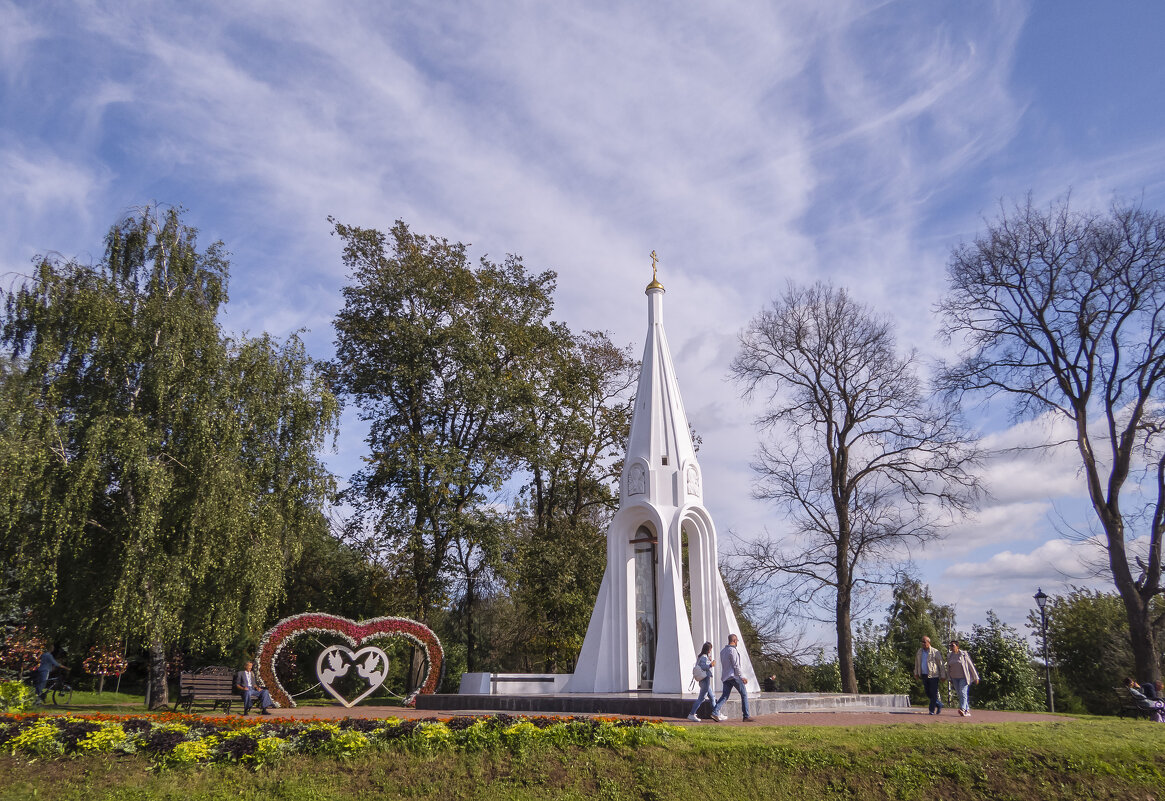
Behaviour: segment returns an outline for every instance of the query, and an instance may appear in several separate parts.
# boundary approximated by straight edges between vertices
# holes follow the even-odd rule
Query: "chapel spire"
[[[701,481],[695,452],[663,323],[663,305],[664,287],[658,280],[658,256],[652,251],[653,279],[644,292],[648,295],[648,329],[641,361],[641,369],[628,442],[626,465],[630,470],[621,499],[623,503],[635,502],[641,491],[653,501],[676,507],[683,506],[690,485],[698,497]]]

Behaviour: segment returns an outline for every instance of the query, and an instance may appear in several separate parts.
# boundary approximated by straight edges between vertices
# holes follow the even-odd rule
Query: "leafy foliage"
[[[835,693],[843,691],[841,675],[837,659],[827,659],[824,649],[818,649],[814,661],[809,667],[809,683],[813,692],[826,692]]]
[[[933,645],[943,651],[943,645],[955,632],[955,611],[953,606],[937,604],[931,596],[930,588],[909,575],[905,575],[895,583],[886,623],[886,635],[889,643],[895,653],[902,671],[910,678],[913,674],[915,655],[921,645],[923,636],[929,636]],[[909,686],[912,702],[922,702],[926,700],[925,690],[920,682],[912,681]]]
[[[986,625],[973,624],[967,646],[980,677],[980,683],[972,688],[972,694],[975,704],[986,709],[1004,709],[1022,711],[1036,711],[1044,708],[1040,679],[1033,667],[1031,652],[1026,642],[1013,627],[1002,622],[994,612],[988,610]]]
[[[529,433],[523,411],[534,399],[533,378],[539,355],[553,337],[546,319],[552,306],[553,273],[529,276],[517,257],[496,265],[483,258],[478,270],[469,265],[464,245],[415,234],[399,220],[388,234],[334,222],[336,234],[344,240],[344,262],[351,272],[349,285],[343,291],[345,306],[336,317],[337,353],[333,368],[337,387],[351,398],[370,427],[368,465],[354,476],[347,497],[357,509],[355,535],[363,534],[378,556],[402,553],[416,608],[409,610],[423,621],[448,598],[450,572],[460,556],[465,593],[474,593],[483,555],[489,553],[495,528],[481,524],[478,514],[487,497],[512,475]]]
[[[327,525],[320,510],[332,485],[316,454],[335,427],[339,406],[294,335],[282,344],[267,336],[231,339],[222,335],[216,316],[227,299],[228,263],[221,242],[199,250],[196,231],[182,222],[178,209],[145,209],[110,230],[102,263],[92,266],[39,257],[34,275],[7,295],[0,340],[11,352],[4,381],[9,391],[0,428],[0,456],[8,468],[0,481],[0,554],[17,569],[24,599],[48,635],[77,642],[130,640],[151,645],[155,703],[165,703],[162,656],[165,644],[183,642],[194,648],[228,647],[242,635],[258,638],[269,610],[282,594],[286,571],[298,558],[304,533]]]
[[[33,690],[26,682],[18,680],[0,681],[0,706],[7,712],[16,712],[24,710],[32,705],[34,698]]]
[[[533,437],[523,463],[530,478],[523,491],[518,520],[519,530],[513,569],[506,573],[531,635],[528,646],[547,670],[572,669],[583,640],[605,566],[605,529],[619,501],[614,485],[630,424],[632,391],[638,374],[638,363],[627,350],[617,348],[605,334],[588,332],[577,338],[569,337],[559,340],[547,373],[539,383],[539,402],[531,408]]]
[[[463,244],[415,233],[399,220],[387,234],[334,222],[350,273],[343,310],[336,316],[337,356],[332,368],[336,384],[370,425],[368,465],[354,476],[346,496],[357,511],[345,535],[378,563],[399,597],[413,599],[412,607],[400,611],[442,628],[452,669],[571,666],[579,650],[602,573],[603,529],[617,499],[611,488],[619,450],[625,439],[636,363],[601,333],[574,334],[551,319],[554,273],[529,274],[518,257],[470,264]],[[506,498],[504,487],[522,482],[517,499]]]
[[[1049,596],[1046,609],[1049,657],[1055,670],[1071,693],[1080,699],[1086,709],[1093,714],[1114,713],[1116,706],[1111,688],[1120,684],[1125,677],[1132,676],[1139,681],[1147,680],[1149,676],[1135,676],[1133,656],[1128,634],[1128,620],[1124,605],[1117,594],[1073,587],[1066,596]],[[1029,617],[1028,628],[1040,633],[1039,615],[1033,612]],[[1059,710],[1062,702],[1057,693],[1056,705]]]
[[[854,665],[859,692],[886,694],[904,694],[910,691],[914,683],[910,671],[904,669],[884,627],[875,625],[867,619],[856,628],[854,641],[855,647]]]

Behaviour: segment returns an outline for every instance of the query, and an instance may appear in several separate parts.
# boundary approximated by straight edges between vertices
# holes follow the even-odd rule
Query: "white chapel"
[[[647,691],[654,693],[691,693],[691,672],[697,652],[705,640],[713,643],[715,657],[730,635],[740,631],[718,569],[716,528],[704,504],[704,485],[664,330],[663,302],[665,291],[655,274],[656,256],[653,251],[653,279],[647,287],[648,329],[620,489],[620,507],[608,528],[606,569],[576,668],[564,689],[575,694]],[[751,661],[742,641],[740,651],[750,687],[758,687]],[[688,582],[688,602],[684,594],[685,576]]]

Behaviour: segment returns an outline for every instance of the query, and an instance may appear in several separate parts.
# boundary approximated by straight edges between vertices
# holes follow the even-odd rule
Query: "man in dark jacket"
[[[253,662],[249,659],[245,664],[244,669],[236,673],[234,681],[234,689],[243,699],[243,715],[247,714],[253,703],[257,699],[261,708],[261,714],[268,715],[273,702],[267,690],[258,685],[253,674]]]

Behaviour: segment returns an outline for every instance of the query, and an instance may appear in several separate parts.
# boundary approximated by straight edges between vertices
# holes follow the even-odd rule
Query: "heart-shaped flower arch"
[[[413,705],[418,694],[433,694],[439,684],[443,673],[443,651],[436,635],[427,627],[417,621],[394,617],[381,617],[357,622],[343,617],[321,613],[303,613],[283,619],[263,635],[257,657],[259,673],[273,700],[278,706],[293,707],[297,705],[279,681],[274,668],[281,650],[297,636],[308,633],[336,635],[353,647],[358,647],[368,640],[385,636],[400,636],[422,648],[426,657],[427,671],[420,687],[412,692],[405,700],[406,707]]]

